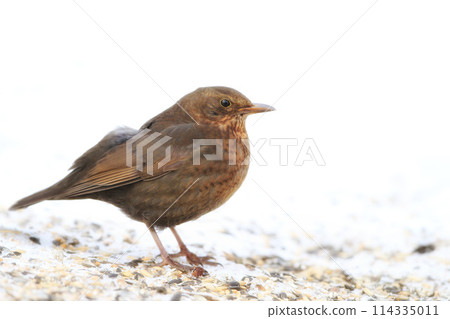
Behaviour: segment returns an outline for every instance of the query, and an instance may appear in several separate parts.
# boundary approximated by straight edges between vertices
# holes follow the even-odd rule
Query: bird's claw
[[[207,276],[208,272],[203,268],[199,266],[191,266],[185,265],[175,261],[169,256],[170,257],[164,258],[163,257],[163,261],[155,265],[160,267],[165,266],[167,265],[183,272],[189,273],[196,278],[202,276]]]
[[[189,263],[193,265],[199,265],[203,266],[203,264],[210,265],[214,266],[221,265],[220,263],[209,261],[212,259],[214,259],[214,257],[208,256],[198,256],[188,250],[183,251],[183,250],[175,254],[171,254],[168,256],[173,257],[177,257],[184,256]]]
[[[170,258],[166,258],[168,259],[163,259],[163,261],[154,265],[160,267],[168,265],[169,266],[179,270],[183,272],[189,272],[193,270],[193,267],[186,265],[180,263],[175,261]]]

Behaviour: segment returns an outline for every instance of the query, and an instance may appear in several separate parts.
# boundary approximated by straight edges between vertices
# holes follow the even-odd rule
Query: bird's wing
[[[96,162],[83,170],[82,178],[78,179],[69,185],[64,191],[59,194],[58,199],[76,197],[111,189],[134,183],[141,181],[149,181],[157,179],[192,162],[192,141],[189,141],[189,131],[193,130],[192,124],[164,129],[161,133],[149,130],[142,130],[127,140],[115,146],[101,156]]]

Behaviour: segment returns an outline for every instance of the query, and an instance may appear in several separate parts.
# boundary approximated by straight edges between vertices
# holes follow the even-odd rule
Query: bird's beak
[[[255,103],[252,106],[244,108],[241,108],[239,111],[243,114],[252,114],[266,112],[274,111],[276,109],[273,107],[265,104]]]

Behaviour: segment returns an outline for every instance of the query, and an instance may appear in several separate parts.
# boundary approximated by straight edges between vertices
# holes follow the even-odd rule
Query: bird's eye
[[[231,105],[230,101],[226,99],[222,99],[221,101],[221,105],[224,107],[229,107]]]

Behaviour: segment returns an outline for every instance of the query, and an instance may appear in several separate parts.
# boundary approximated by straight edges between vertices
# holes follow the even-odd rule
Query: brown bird
[[[118,207],[129,217],[146,224],[160,251],[162,259],[161,265],[169,265],[183,271],[204,272],[203,268],[184,265],[175,261],[172,257],[185,256],[188,262],[194,265],[217,264],[209,261],[211,257],[199,257],[187,249],[174,227],[180,224],[197,218],[224,204],[241,185],[247,173],[250,153],[248,145],[245,121],[249,114],[272,111],[272,107],[261,104],[254,104],[238,91],[225,87],[207,87],[198,89],[182,98],[174,105],[145,123],[139,130],[128,128],[120,128],[109,133],[96,145],[83,154],[71,167],[72,171],[62,180],[50,187],[18,201],[10,210],[24,208],[45,200],[94,199],[110,203]],[[154,227],[171,229],[180,247],[179,254],[169,255],[163,246]]]

